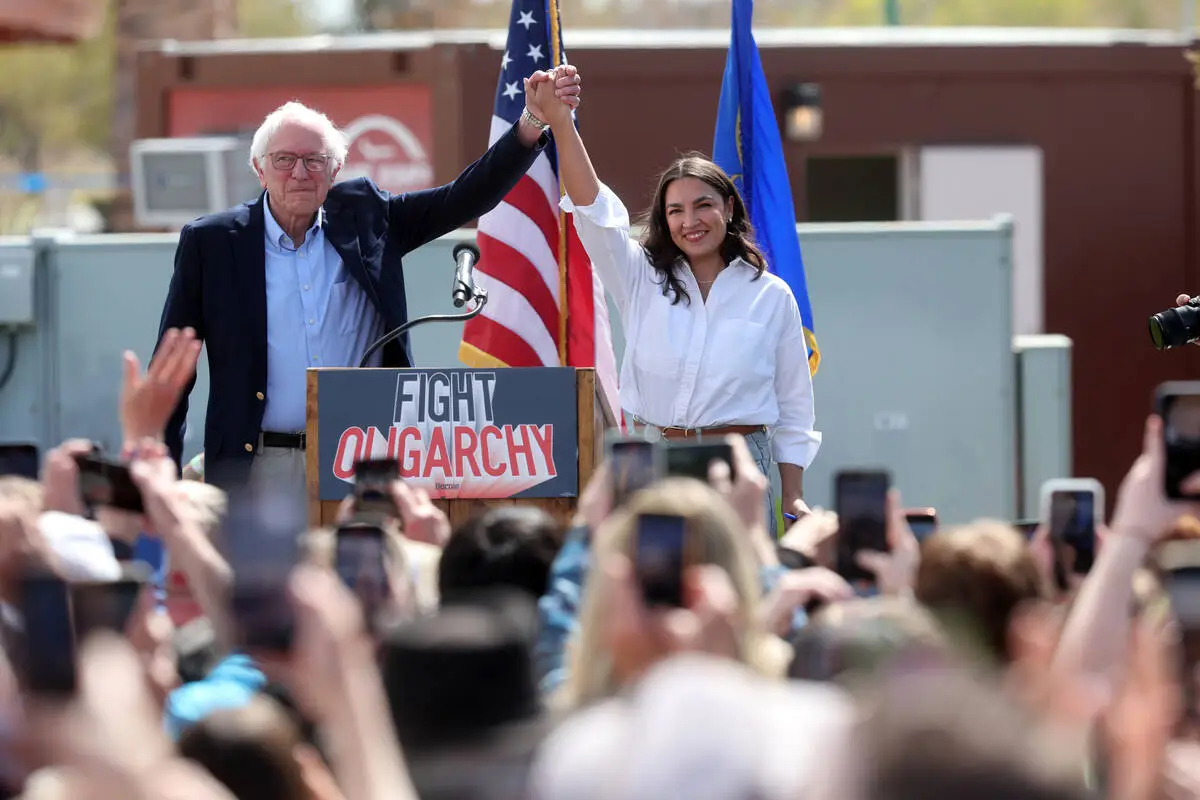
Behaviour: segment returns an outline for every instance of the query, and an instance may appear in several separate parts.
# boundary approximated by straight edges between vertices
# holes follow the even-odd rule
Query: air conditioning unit
[[[255,198],[262,190],[248,163],[250,141],[248,137],[213,137],[145,139],[135,141],[131,147],[131,174],[135,223],[145,227],[180,227],[200,216],[224,210]]]

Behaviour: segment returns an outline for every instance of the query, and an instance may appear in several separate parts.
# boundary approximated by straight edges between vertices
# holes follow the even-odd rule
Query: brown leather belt
[[[660,428],[663,437],[670,440],[683,440],[725,436],[730,435],[739,435],[744,436],[766,431],[766,427],[762,425],[728,425],[703,428],[680,428],[674,427]]]

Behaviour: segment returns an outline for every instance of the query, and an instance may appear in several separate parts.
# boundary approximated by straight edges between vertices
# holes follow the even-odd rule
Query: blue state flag
[[[814,333],[814,321],[796,227],[794,209],[780,134],[752,28],[753,0],[733,0],[731,38],[721,91],[713,150],[714,161],[732,176],[747,206],[751,221],[756,230],[758,243],[765,253],[769,270],[784,280],[791,288],[801,312],[809,354],[810,373],[815,375],[820,362],[820,353]]]

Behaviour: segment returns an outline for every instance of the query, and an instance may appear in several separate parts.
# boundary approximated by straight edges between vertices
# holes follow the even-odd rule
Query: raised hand
[[[83,517],[86,512],[84,502],[79,489],[79,469],[76,461],[76,457],[89,455],[93,450],[92,442],[81,439],[71,439],[50,451],[45,457],[42,471],[43,501],[44,509]]]
[[[1177,307],[1187,306],[1191,297],[1187,294],[1180,293],[1177,297],[1175,302]],[[1200,339],[1191,343],[1193,345],[1200,345]]]
[[[579,106],[581,93],[581,78],[576,68],[570,65],[561,65],[553,70],[544,72],[536,72],[523,82],[527,107],[533,115],[553,126],[571,122],[571,111]]]
[[[11,500],[0,499],[0,596],[14,603],[16,598],[10,593],[22,572],[31,568],[57,570],[57,558],[37,526],[36,516]]]
[[[168,329],[144,376],[136,355],[130,351],[125,352],[123,358],[124,371],[120,402],[120,416],[126,444],[148,437],[161,438],[170,416],[187,386],[194,377],[202,345],[190,327],[183,330]]]
[[[889,595],[904,595],[911,589],[920,559],[920,546],[905,517],[904,509],[898,489],[892,487],[887,496],[887,534],[888,552],[859,551],[855,558],[859,566],[875,575],[880,592]]]
[[[1142,454],[1136,459],[1120,486],[1110,527],[1119,535],[1136,536],[1150,546],[1173,530],[1177,522],[1184,516],[1200,517],[1200,505],[1193,502],[1169,500],[1165,495],[1164,482],[1166,455],[1162,432],[1162,419],[1156,415],[1150,415],[1145,422]],[[1190,493],[1200,490],[1200,473],[1194,473],[1183,480],[1183,489]]]
[[[793,570],[784,573],[760,605],[758,611],[766,629],[781,637],[787,638],[792,631],[794,617],[796,610],[815,600],[825,604],[853,599],[855,595],[853,587],[841,576],[831,570],[819,566],[805,569]]]
[[[401,532],[408,539],[432,545],[443,549],[451,536],[451,525],[445,514],[437,507],[424,489],[409,486],[400,479],[391,484],[389,492],[399,512],[402,525]]]

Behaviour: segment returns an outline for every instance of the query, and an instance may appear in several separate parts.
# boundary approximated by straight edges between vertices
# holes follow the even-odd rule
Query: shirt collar
[[[757,272],[757,268],[739,256],[727,263],[727,268],[742,267]],[[686,258],[681,255],[676,263],[684,268],[695,278],[694,274],[691,270],[690,265]]]
[[[264,216],[266,237],[271,244],[283,250],[297,250],[291,238],[282,228],[271,212],[268,193],[264,195]],[[318,210],[314,224],[306,231],[305,242],[309,241],[311,236],[317,232],[323,225],[325,217],[325,211],[322,205]]]

